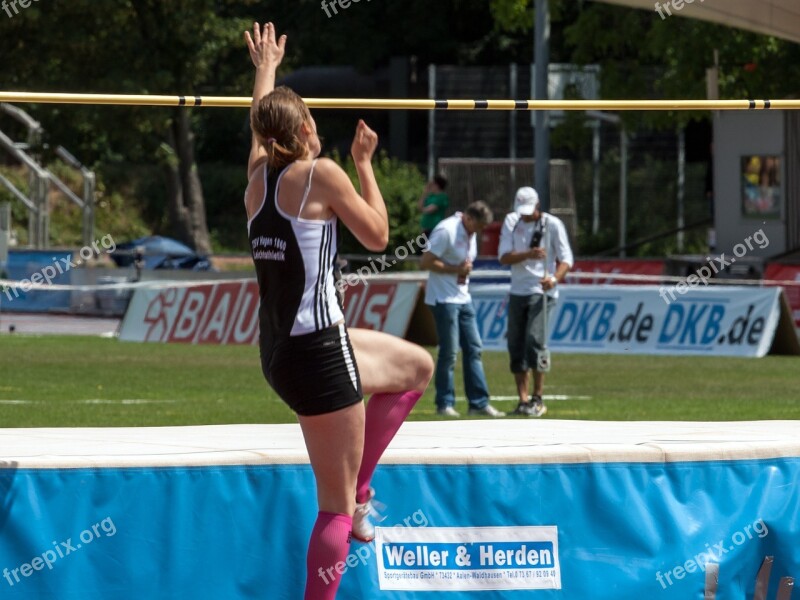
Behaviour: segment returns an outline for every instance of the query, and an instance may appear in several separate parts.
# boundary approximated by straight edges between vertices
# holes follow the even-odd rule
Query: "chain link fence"
[[[551,114],[551,207],[566,223],[573,241],[583,254],[620,254],[654,256],[707,251],[712,213],[711,125],[704,116],[686,126],[673,116],[663,115],[656,129],[633,124],[623,130],[623,122],[618,115],[576,112]],[[456,210],[477,199],[486,201],[499,216],[510,210],[516,187],[535,185],[533,165],[534,137],[532,113],[491,111],[440,111],[431,116],[429,127],[429,170],[435,166],[450,179],[450,197]],[[431,93],[435,98],[524,99],[532,97],[530,64],[487,67],[438,66],[432,69]],[[595,68],[554,65],[555,74],[551,72],[551,98],[586,99],[600,89],[591,80],[600,75]]]

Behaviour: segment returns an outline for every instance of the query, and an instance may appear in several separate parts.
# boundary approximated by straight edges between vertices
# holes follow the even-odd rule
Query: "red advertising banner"
[[[567,277],[567,281],[572,284],[597,285],[615,284],[620,285],[641,285],[648,282],[624,280],[616,280],[611,274],[663,276],[665,268],[665,261],[661,260],[633,259],[622,259],[588,260],[578,259],[570,273],[598,273],[597,279]]]
[[[794,281],[800,283],[800,265],[793,265],[772,263],[768,265],[764,275],[765,280]],[[783,288],[791,308],[796,327],[800,327],[800,285],[796,286],[787,286]]]
[[[257,284],[253,281],[238,282],[199,286],[190,288],[168,288],[153,290],[138,290],[131,301],[121,327],[120,338],[127,341],[218,344],[254,344],[258,338],[258,314],[259,298]]]
[[[191,287],[138,290],[131,301],[121,326],[120,339],[127,341],[205,344],[255,344],[258,339],[259,290],[255,280],[240,281]],[[421,287],[418,282],[375,281],[366,285],[359,283],[346,289],[345,302],[345,315],[348,326],[377,330],[404,337]]]

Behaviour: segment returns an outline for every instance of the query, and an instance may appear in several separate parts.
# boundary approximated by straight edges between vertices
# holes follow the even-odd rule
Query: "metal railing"
[[[83,165],[74,156],[61,146],[56,149],[56,155],[67,165],[81,174],[83,183],[82,198],[73,192],[62,180],[29,154],[30,149],[40,147],[43,130],[40,123],[18,107],[5,103],[0,103],[0,110],[15,119],[28,129],[27,141],[23,143],[16,143],[7,135],[0,130],[0,147],[29,170],[29,186],[28,195],[22,192],[5,177],[0,176],[0,185],[9,191],[13,197],[22,202],[28,210],[29,218],[28,238],[30,246],[37,248],[49,248],[49,207],[48,200],[52,185],[70,201],[77,205],[82,211],[82,237],[84,245],[90,245],[94,237],[94,211],[96,191],[96,182],[94,173]]]

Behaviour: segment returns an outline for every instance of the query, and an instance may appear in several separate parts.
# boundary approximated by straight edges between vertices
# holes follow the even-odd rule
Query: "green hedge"
[[[385,152],[381,152],[373,161],[375,176],[386,204],[389,218],[390,236],[387,253],[391,253],[400,246],[406,246],[408,242],[415,240],[421,232],[419,225],[420,214],[416,204],[424,188],[425,179],[416,165],[389,158]],[[350,232],[342,229],[343,238],[341,249],[342,254],[369,254]],[[354,162],[349,155],[345,161],[335,154],[331,157],[340,164],[348,174],[358,190],[360,188]]]
[[[245,211],[243,201],[245,189],[247,184],[244,167],[218,163],[205,164],[199,167],[206,205],[209,230],[215,252],[248,252]],[[419,214],[416,204],[425,184],[424,176],[415,165],[390,158],[382,152],[373,162],[376,178],[386,202],[390,225],[390,240],[387,252],[414,239],[419,233]],[[368,254],[349,231],[341,227],[342,241],[340,252],[344,254]],[[335,152],[332,157],[348,173],[356,188],[360,189],[357,174],[351,156],[344,160]]]

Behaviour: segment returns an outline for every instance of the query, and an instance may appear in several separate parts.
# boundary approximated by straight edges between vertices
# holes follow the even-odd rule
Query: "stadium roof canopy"
[[[798,43],[800,43],[800,2],[796,0],[696,0],[683,0],[683,7],[679,10],[675,9],[671,0],[660,0],[659,5],[668,7],[673,15],[699,19],[732,27],[768,35]],[[658,18],[655,8],[656,0],[597,0],[608,3],[649,10]],[[662,7],[662,14],[667,15],[666,9]]]

